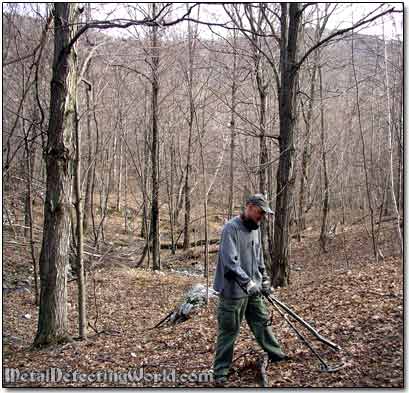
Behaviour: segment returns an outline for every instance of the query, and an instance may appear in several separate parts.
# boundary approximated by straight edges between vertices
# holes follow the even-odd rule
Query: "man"
[[[239,216],[233,218],[224,225],[222,233],[214,282],[214,289],[220,293],[217,315],[218,323],[218,336],[213,367],[214,377],[216,385],[222,385],[226,382],[233,356],[234,343],[239,333],[240,325],[244,316],[258,343],[268,354],[270,361],[274,362],[287,359],[280,346],[268,325],[269,316],[261,295],[271,293],[271,285],[267,274],[265,270],[259,225],[264,216],[272,213],[265,198],[261,193],[252,196],[247,200],[244,212]]]

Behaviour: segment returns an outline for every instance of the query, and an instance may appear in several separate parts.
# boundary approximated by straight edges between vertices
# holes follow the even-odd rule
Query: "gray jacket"
[[[236,216],[227,222],[223,228],[221,238],[213,287],[218,292],[227,298],[239,298],[247,296],[235,280],[236,279],[244,288],[251,279],[259,286],[261,286],[262,276],[262,272],[265,268],[261,240],[260,229],[256,230],[248,230],[242,222],[240,216]]]

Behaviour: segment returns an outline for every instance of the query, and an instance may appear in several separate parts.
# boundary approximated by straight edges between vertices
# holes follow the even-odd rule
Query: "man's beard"
[[[246,228],[251,231],[252,230],[256,230],[259,228],[259,224],[250,218],[245,217],[243,213],[241,216],[241,218],[243,223]]]

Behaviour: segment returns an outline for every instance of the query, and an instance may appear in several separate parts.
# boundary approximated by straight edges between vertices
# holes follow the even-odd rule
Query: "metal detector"
[[[319,334],[313,327],[298,315],[289,307],[284,303],[271,294],[270,295],[262,294],[268,301],[271,304],[275,307],[280,314],[286,321],[300,339],[308,348],[320,361],[320,371],[325,372],[335,372],[344,367],[346,365],[342,363],[335,365],[329,365],[322,357],[312,346],[308,341],[298,330],[293,323],[288,318],[287,314],[283,312],[284,310],[291,316],[305,327],[321,342],[328,346],[333,350],[340,351],[341,347]],[[239,282],[236,278],[234,278],[238,285],[242,288],[244,292],[248,293]],[[281,311],[280,307],[283,309]]]

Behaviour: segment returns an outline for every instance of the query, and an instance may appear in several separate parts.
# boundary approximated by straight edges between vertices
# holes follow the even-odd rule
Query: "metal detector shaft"
[[[290,326],[300,339],[319,360],[322,364],[321,371],[334,372],[338,370],[344,366],[344,364],[340,364],[335,366],[329,366],[320,355],[312,346],[307,340],[297,329],[287,316],[278,306],[279,305],[298,321],[302,324],[320,341],[326,344],[332,348],[339,350],[340,348],[339,346],[326,339],[319,334],[313,327],[306,322],[287,306],[282,302],[277,299],[271,295],[267,295],[269,296],[263,294],[267,299],[277,310],[280,314]],[[238,285],[242,288],[244,292],[248,293],[239,282],[236,278],[234,278]]]
[[[341,348],[336,344],[320,335],[314,328],[299,316],[285,304],[276,298],[272,295],[267,295],[269,296],[263,294],[269,302],[273,305],[277,304],[281,307],[290,315],[298,321],[303,325],[320,341],[335,350],[341,350]],[[244,292],[248,292],[246,290],[235,277],[233,277],[236,282]]]
[[[285,304],[276,298],[272,295],[267,295],[269,296],[264,295],[269,302],[274,305],[278,305],[282,308],[290,315],[298,321],[303,325],[320,341],[327,345],[336,350],[340,350],[341,348],[336,344],[320,335],[314,328],[299,316]]]
[[[328,369],[329,367],[327,364],[319,354],[305,338],[296,328],[293,323],[292,323],[281,309],[274,303],[273,304],[273,305],[294,331],[301,340],[319,360],[321,362],[325,369]]]

